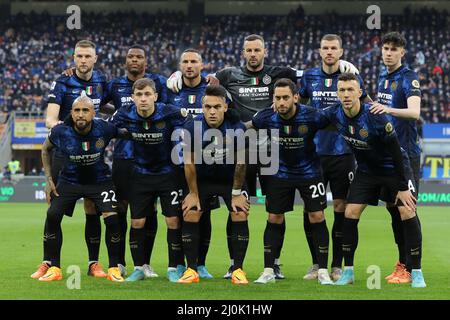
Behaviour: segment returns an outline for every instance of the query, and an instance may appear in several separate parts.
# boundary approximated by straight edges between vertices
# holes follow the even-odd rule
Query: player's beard
[[[284,107],[280,110],[281,109],[277,108],[277,112],[281,115],[287,115],[291,112],[293,107]]]
[[[254,70],[260,68],[260,67],[262,64],[263,60],[259,61],[257,60],[251,64],[250,60],[248,60],[247,64],[247,68],[250,70]]]
[[[189,80],[193,80],[197,78],[199,75],[199,73],[191,72],[190,75],[188,73],[184,73],[183,76],[185,78]]]
[[[327,61],[327,59],[325,59],[323,60],[326,66],[331,68],[332,67],[336,65],[338,63],[339,59],[335,59],[333,58],[332,62]]]
[[[84,131],[90,124],[91,123],[86,120],[79,120],[75,121],[75,126],[78,131]],[[84,124],[81,125],[79,124],[80,122]]]
[[[81,74],[87,74],[93,70],[93,66],[91,67],[81,69],[80,67],[76,67],[77,71]]]

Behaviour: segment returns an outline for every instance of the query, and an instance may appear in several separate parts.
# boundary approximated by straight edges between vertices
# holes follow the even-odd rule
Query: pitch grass
[[[315,281],[302,280],[303,275],[310,265],[311,261],[302,226],[301,207],[296,207],[295,211],[287,215],[286,237],[282,254],[283,271],[288,279],[269,285],[233,286],[230,281],[221,279],[228,267],[228,253],[225,238],[226,213],[223,208],[212,213],[213,231],[211,245],[207,260],[207,266],[215,278],[211,280],[202,280],[199,284],[185,285],[171,283],[165,278],[167,263],[166,229],[162,215],[159,216],[159,227],[151,264],[161,277],[134,283],[113,283],[103,279],[95,279],[87,276],[87,252],[84,240],[84,215],[79,204],[73,218],[64,217],[63,224],[64,240],[62,254],[63,282],[42,283],[29,277],[42,258],[42,231],[46,208],[45,204],[9,204],[0,204],[1,261],[0,266],[0,299],[188,299],[240,299],[261,299],[266,300],[311,299],[315,300],[334,299],[450,299],[450,247],[450,213],[448,208],[421,207],[419,211],[422,223],[424,244],[423,253],[423,270],[428,287],[424,289],[413,289],[408,285],[387,285],[383,278],[391,272],[397,257],[392,234],[389,215],[383,207],[368,207],[359,224],[359,244],[355,262],[356,284],[344,287],[321,286]],[[263,267],[263,247],[262,236],[266,221],[265,207],[254,205],[251,210],[250,221],[250,242],[245,263],[245,269],[251,282],[258,277]],[[80,290],[69,290],[66,286],[67,275],[66,271],[69,265],[79,265],[82,273]],[[371,264],[381,268],[381,289],[368,290],[366,282],[370,275],[366,271]],[[101,245],[101,262],[107,267],[106,245]],[[327,209],[328,227],[331,231],[333,216],[332,211]],[[132,272],[132,259],[127,251],[128,272]]]

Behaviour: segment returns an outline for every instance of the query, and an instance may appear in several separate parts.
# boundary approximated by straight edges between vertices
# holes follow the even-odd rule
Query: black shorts
[[[181,170],[176,170],[170,173],[159,175],[146,175],[133,172],[131,179],[131,196],[130,200],[131,216],[132,219],[139,219],[147,217],[154,212],[153,208],[154,204],[159,196],[163,215],[167,217],[182,216],[181,205],[186,192],[186,182],[183,174]]]
[[[420,157],[410,157],[410,165],[413,179],[415,183],[416,188],[416,192],[418,195],[419,191],[419,188],[421,176],[421,172]]]
[[[344,154],[346,155],[332,156],[320,156],[320,160],[322,168],[323,178],[325,188],[329,182],[330,184],[330,188],[332,193],[333,199],[346,199],[348,195],[350,184],[354,176],[355,168],[355,159],[353,154]]]
[[[59,197],[52,195],[51,203],[48,212],[52,214],[72,216],[77,200],[81,198],[87,198],[93,201],[97,209],[100,213],[109,212],[117,212],[117,202],[115,189],[112,181],[107,182],[97,185],[81,185],[71,184],[64,181],[60,181],[56,187]]]
[[[362,204],[366,204],[375,206],[378,205],[378,201],[381,200],[387,203],[394,203],[399,189],[399,182],[397,176],[383,176],[366,173],[356,170],[355,177],[350,187],[350,192],[346,203]],[[409,187],[414,196],[416,196],[414,182],[412,179],[410,171],[406,172]],[[396,206],[403,206],[400,200]]]
[[[200,204],[203,212],[210,210],[215,209],[216,202],[218,202],[218,197],[222,197],[227,207],[228,211],[232,212],[231,200],[232,184],[223,183],[204,180],[198,180],[198,188]],[[249,199],[248,191],[245,185],[241,190],[241,194],[243,194]]]
[[[58,152],[56,148],[54,148],[51,155],[52,159],[51,166],[51,173],[52,179],[55,185],[57,185],[59,180],[59,176],[64,166],[65,160],[65,158],[59,153]]]
[[[266,207],[266,212],[274,214],[283,214],[286,212],[293,211],[293,208],[295,200],[295,191],[298,189],[303,200],[305,211],[312,212],[324,210],[327,206],[326,193],[325,186],[321,177],[311,179],[299,180],[282,179],[271,175],[267,180]]]
[[[268,176],[260,174],[260,165],[254,164],[248,164],[246,170],[246,184],[249,195],[254,197],[258,196],[257,191],[257,177],[258,177],[262,195],[266,195],[267,185],[267,178]]]
[[[131,183],[130,178],[133,174],[134,162],[132,159],[114,159],[112,165],[112,178],[117,191],[117,199],[120,200],[130,201],[131,191]]]

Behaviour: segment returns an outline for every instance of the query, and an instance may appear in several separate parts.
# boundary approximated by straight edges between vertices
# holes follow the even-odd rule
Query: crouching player
[[[47,178],[46,191],[47,200],[50,205],[45,222],[46,230],[44,237],[44,255],[51,258],[51,266],[44,275],[39,278],[40,281],[53,281],[62,279],[62,272],[60,268],[60,259],[62,243],[62,236],[61,223],[64,215],[72,216],[77,199],[83,198],[91,199],[102,214],[106,227],[106,241],[109,259],[109,266],[107,279],[117,282],[124,281],[120,273],[118,266],[119,246],[121,235],[118,217],[116,212],[117,204],[110,171],[104,160],[104,151],[111,139],[125,135],[114,126],[100,119],[94,119],[95,112],[93,102],[89,97],[82,95],[74,101],[71,111],[71,117],[63,124],[55,126],[51,131],[42,148],[42,158],[45,174]],[[51,174],[51,162],[50,151],[57,147],[66,158],[57,186],[53,182]]]
[[[412,269],[411,276],[413,289],[426,286],[421,269],[422,238],[420,225],[416,213],[416,198],[412,193],[415,189],[408,158],[405,151],[401,148],[394,127],[385,115],[377,115],[370,113],[370,104],[361,104],[360,97],[362,92],[357,78],[351,74],[342,74],[338,79],[338,95],[340,103],[323,111],[325,115],[350,145],[355,155],[358,167],[348,195],[343,231],[343,250],[345,265],[343,276],[334,284],[341,285],[353,284],[354,278],[354,257],[358,242],[358,224],[361,214],[368,205],[377,205],[379,199],[391,203],[395,203],[398,207],[401,217],[407,250],[407,260]]]
[[[259,111],[252,119],[251,125],[258,129],[280,130],[278,138],[272,137],[272,141],[279,145],[279,169],[276,174],[267,178],[266,207],[268,214],[268,219],[264,235],[264,271],[254,283],[263,284],[275,282],[274,268],[276,255],[281,245],[283,237],[282,227],[285,213],[293,210],[296,189],[300,191],[312,228],[313,244],[319,265],[318,276],[318,283],[325,285],[333,284],[327,272],[329,240],[329,235],[323,211],[326,207],[325,187],[323,181],[319,158],[315,150],[314,138],[317,131],[327,126],[328,121],[314,108],[298,104],[299,97],[295,84],[289,79],[284,78],[276,81],[274,85],[273,103],[275,111],[271,108]]]
[[[247,218],[249,208],[248,193],[241,188],[245,180],[245,141],[237,141],[237,136],[244,137],[245,126],[242,122],[229,116],[228,107],[226,100],[226,90],[221,86],[210,85],[206,87],[202,102],[203,113],[187,124],[184,139],[185,146],[184,150],[185,174],[189,189],[189,192],[183,202],[183,218],[182,237],[188,268],[177,282],[182,283],[200,282],[197,270],[199,231],[199,222],[203,211],[210,211],[211,200],[221,195],[227,206],[231,219],[231,241],[234,263],[231,280],[232,284],[249,284],[242,266],[247,250],[249,238],[249,231]],[[197,136],[201,141],[195,140]]]

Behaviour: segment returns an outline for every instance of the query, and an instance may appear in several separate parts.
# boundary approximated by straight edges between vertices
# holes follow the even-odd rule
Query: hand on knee
[[[401,206],[399,208],[398,206],[399,213],[400,211],[400,216],[402,221],[410,219],[416,216],[416,212],[415,211],[411,211],[406,208],[407,207]]]

